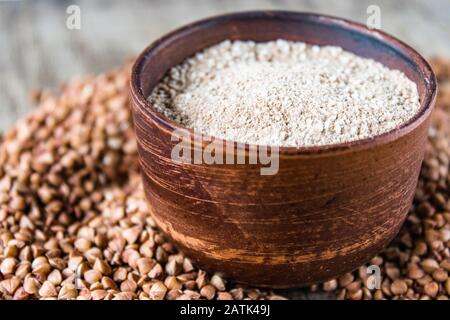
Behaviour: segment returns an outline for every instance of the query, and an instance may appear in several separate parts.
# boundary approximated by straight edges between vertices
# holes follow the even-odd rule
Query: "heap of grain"
[[[106,74],[70,83],[64,86],[60,95],[55,96],[43,91],[36,96],[40,106],[3,135],[0,150],[0,299],[281,299],[280,294],[242,286],[225,280],[219,273],[209,274],[197,268],[167,240],[157,228],[148,213],[140,184],[135,143],[128,102],[128,80],[129,66]],[[447,299],[450,295],[450,199],[450,177],[449,173],[450,139],[449,114],[445,111],[450,104],[450,62],[437,61],[435,66],[441,87],[436,120],[432,130],[413,208],[397,239],[382,253],[368,263],[379,265],[382,277],[380,289],[368,289],[366,265],[353,272],[301,292],[301,296],[313,297],[320,290],[342,299]],[[284,291],[285,296],[298,297],[298,291]]]

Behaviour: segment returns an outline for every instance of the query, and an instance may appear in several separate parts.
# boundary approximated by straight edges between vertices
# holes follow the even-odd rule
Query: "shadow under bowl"
[[[368,261],[388,244],[398,232],[411,205],[423,158],[430,118],[436,95],[436,80],[430,66],[417,52],[389,35],[343,19],[315,14],[275,11],[255,11],[218,16],[185,26],[155,41],[139,56],[132,69],[131,88],[132,106],[144,187],[151,213],[159,227],[173,240],[175,244],[201,268],[211,271],[220,271],[226,276],[240,282],[258,286],[279,288],[296,287],[327,280],[353,270]],[[360,56],[376,60],[388,67],[402,71],[417,85],[421,103],[420,111],[409,121],[396,129],[373,138],[332,145],[296,148],[292,147],[279,147],[279,169],[276,175],[260,175],[261,165],[227,165],[191,164],[173,160],[170,154],[178,141],[172,141],[172,136],[181,126],[156,111],[146,99],[168,70],[199,51],[225,40],[252,40],[261,42],[279,39],[302,41],[310,44],[339,46]],[[185,133],[193,140],[200,135],[185,128]],[[250,145],[235,151],[243,152],[248,160]],[[205,143],[194,143],[194,148],[205,148]]]

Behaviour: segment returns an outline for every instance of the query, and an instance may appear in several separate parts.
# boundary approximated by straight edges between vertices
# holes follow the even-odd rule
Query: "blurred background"
[[[103,72],[121,65],[127,58],[135,56],[153,40],[174,28],[201,18],[234,11],[261,9],[276,9],[318,12],[343,17],[365,23],[371,15],[367,11],[369,6],[376,5],[380,11],[380,25],[381,29],[396,36],[428,57],[432,55],[450,55],[450,0],[246,0],[126,0],[86,0],[82,1],[68,0],[0,0],[0,133],[10,126],[33,107],[28,96],[32,89],[45,88],[56,90],[61,83],[75,77]]]

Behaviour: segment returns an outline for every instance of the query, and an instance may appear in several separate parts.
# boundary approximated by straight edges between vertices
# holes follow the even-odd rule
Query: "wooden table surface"
[[[29,93],[32,89],[41,88],[57,89],[59,84],[71,78],[89,74],[95,74],[121,65],[125,59],[136,55],[153,40],[172,29],[203,17],[235,11],[262,9],[271,9],[308,11],[340,16],[365,23],[368,17],[366,11],[369,5],[378,5],[381,11],[381,29],[396,36],[410,45],[426,56],[441,54],[450,56],[450,0],[285,0],[281,1],[271,0],[168,0],[146,1],[135,0],[127,1],[86,0],[82,1],[32,0],[0,0],[0,132],[12,125],[14,121],[29,111],[31,107]],[[81,30],[69,30],[66,26],[67,6],[77,4],[81,10]],[[289,292],[289,296],[296,298],[324,298],[324,295],[306,294],[298,290]]]

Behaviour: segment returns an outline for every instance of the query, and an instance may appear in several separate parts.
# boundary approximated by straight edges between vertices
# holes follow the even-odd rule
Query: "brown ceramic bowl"
[[[246,12],[211,18],[185,26],[155,41],[139,56],[132,70],[131,89],[134,118],[144,185],[151,213],[159,227],[200,267],[210,271],[220,271],[236,281],[259,286],[283,288],[300,286],[326,280],[352,270],[365,263],[382,250],[398,232],[411,205],[420,169],[436,92],[435,76],[426,61],[414,50],[383,32],[371,30],[360,24],[337,18],[307,13],[281,12]],[[401,70],[418,86],[422,107],[415,117],[397,129],[370,139],[325,146],[294,148],[290,147],[280,148],[278,175],[260,175],[260,165],[228,165],[186,164],[171,160],[171,150],[177,142],[171,141],[171,133],[181,126],[158,113],[145,99],[170,68],[196,52],[227,39],[267,41],[280,38],[303,41],[311,44],[340,46],[360,56],[371,58],[389,67]],[[197,136],[190,129],[188,135]]]

